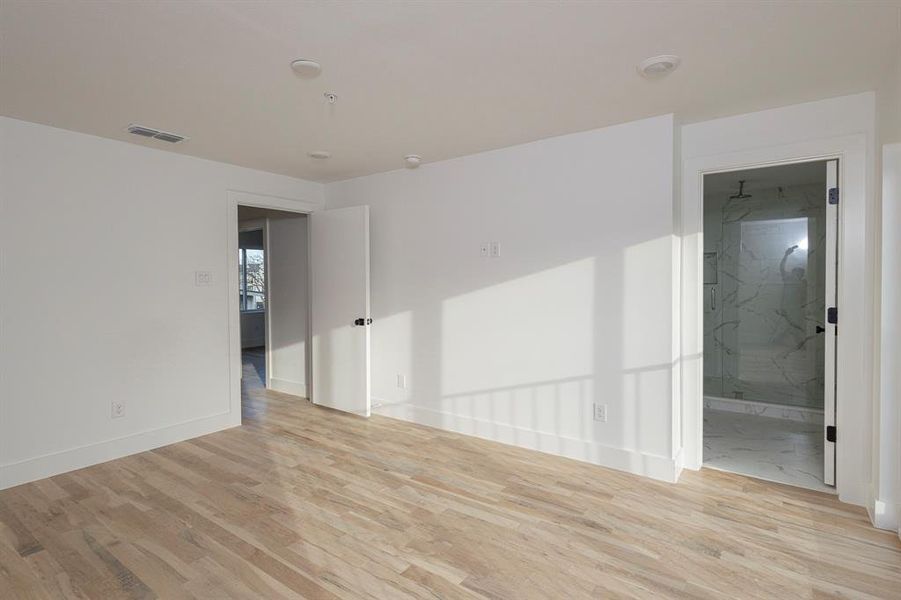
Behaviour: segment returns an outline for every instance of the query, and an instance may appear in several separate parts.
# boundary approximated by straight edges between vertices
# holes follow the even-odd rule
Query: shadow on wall
[[[451,294],[430,287],[405,296],[412,308],[382,315],[387,298],[373,297],[374,321],[372,336],[374,403],[379,413],[582,460],[664,477],[655,462],[671,460],[673,370],[678,364],[672,353],[673,259],[674,237],[668,236],[620,247],[609,255],[582,257],[474,290]],[[442,287],[447,288],[451,281],[442,279]],[[398,375],[406,378],[404,389]]]

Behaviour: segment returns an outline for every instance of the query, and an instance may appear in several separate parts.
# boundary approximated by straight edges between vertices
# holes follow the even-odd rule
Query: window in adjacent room
[[[240,307],[242,312],[253,311],[262,311],[265,307],[265,270],[264,251],[261,249],[240,247],[239,252],[239,287]]]

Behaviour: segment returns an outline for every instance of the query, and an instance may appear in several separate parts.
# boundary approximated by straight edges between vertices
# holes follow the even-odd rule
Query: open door
[[[310,215],[310,267],[312,355],[312,400],[315,404],[365,416],[370,415],[370,349],[369,206],[359,206],[315,212]]]
[[[837,325],[838,315],[837,298],[838,246],[839,224],[838,213],[839,199],[838,160],[831,160],[826,163],[826,188],[825,192],[826,210],[826,234],[825,313],[824,318],[825,326],[824,413],[824,483],[835,486],[836,410],[836,350],[838,329]]]

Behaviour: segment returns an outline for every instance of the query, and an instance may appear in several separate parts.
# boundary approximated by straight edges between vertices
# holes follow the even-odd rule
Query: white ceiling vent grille
[[[152,138],[171,143],[178,143],[188,138],[178,135],[135,124],[132,124],[127,127],[128,132],[139,136]]]

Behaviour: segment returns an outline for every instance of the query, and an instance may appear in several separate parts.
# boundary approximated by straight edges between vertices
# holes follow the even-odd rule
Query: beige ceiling
[[[404,154],[420,153],[427,162],[670,112],[687,122],[877,88],[898,58],[899,2],[838,2],[574,2],[436,1],[432,2],[168,1],[93,2],[3,0],[0,4],[0,112],[8,116],[317,181],[329,181],[400,168]],[[683,65],[665,80],[649,82],[636,75],[635,64],[660,52],[681,54]],[[122,130],[133,122],[191,137],[177,146],[129,135]],[[295,77],[288,64],[299,56],[322,62],[322,76],[308,81]],[[332,159],[316,162],[306,154],[318,148],[332,152]],[[326,90],[339,94],[333,107],[322,96]]]

